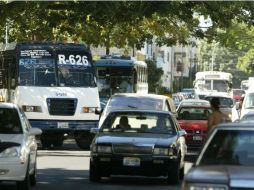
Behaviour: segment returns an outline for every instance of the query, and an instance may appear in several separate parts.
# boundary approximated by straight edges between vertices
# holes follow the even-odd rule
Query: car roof
[[[230,129],[237,130],[246,129],[250,129],[254,130],[254,123],[244,123],[238,122],[235,122],[231,123],[224,123],[217,125],[217,128],[218,130],[223,129]]]
[[[204,107],[210,107],[210,102],[206,100],[196,99],[184,99],[183,101],[182,99],[181,106],[196,106],[201,107],[199,106]]]
[[[17,105],[12,103],[1,102],[0,104],[0,108],[2,108],[15,109],[13,108],[17,109]]]
[[[171,98],[169,97],[164,95],[152,94],[145,94],[129,93],[116,93],[118,94],[114,94],[112,97],[112,98],[115,97],[125,97],[129,98],[127,97],[143,98],[147,98],[160,99],[165,100],[163,99]]]
[[[161,114],[165,114],[172,115],[171,113],[167,111],[153,110],[130,110],[122,109],[120,110],[114,110],[110,111],[110,114],[115,113],[150,113]]]

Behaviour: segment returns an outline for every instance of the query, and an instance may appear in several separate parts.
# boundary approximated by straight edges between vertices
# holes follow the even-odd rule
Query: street
[[[90,151],[82,151],[71,141],[66,141],[63,148],[56,150],[38,150],[37,165],[37,183],[36,187],[33,187],[32,190],[52,190],[59,189],[63,190],[87,188],[93,190],[102,189],[106,190],[125,189],[130,189],[134,190],[137,189],[142,190],[157,189],[164,190],[162,189],[168,190],[169,186],[163,178],[158,178],[132,177],[122,177],[105,178],[99,183],[91,183],[89,180],[89,161]],[[16,188],[14,183],[10,183],[4,182],[0,187],[0,189],[9,190],[15,190]],[[170,189],[175,190],[179,190],[182,184],[175,186],[170,186]],[[189,169],[191,165],[190,163],[186,163],[185,168],[185,172]]]

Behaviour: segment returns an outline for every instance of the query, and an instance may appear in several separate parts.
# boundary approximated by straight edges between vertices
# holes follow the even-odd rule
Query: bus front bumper
[[[77,131],[90,131],[91,128],[97,128],[98,126],[98,121],[94,120],[91,121],[73,120],[35,120],[29,120],[30,123],[32,127],[40,128],[43,131],[60,131],[64,132]]]

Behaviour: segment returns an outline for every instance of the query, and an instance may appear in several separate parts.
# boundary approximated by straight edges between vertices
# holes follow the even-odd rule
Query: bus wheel
[[[77,135],[75,138],[76,143],[78,147],[84,150],[90,150],[90,145],[92,141],[94,136],[92,134],[88,133],[84,133]]]

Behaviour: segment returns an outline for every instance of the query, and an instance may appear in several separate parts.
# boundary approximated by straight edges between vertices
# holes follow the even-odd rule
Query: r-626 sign
[[[82,56],[80,55],[74,55],[70,54],[68,58],[68,55],[67,57],[63,54],[58,54],[58,64],[71,65],[80,65],[87,66],[89,65],[89,61],[87,60],[87,56],[83,55]]]

